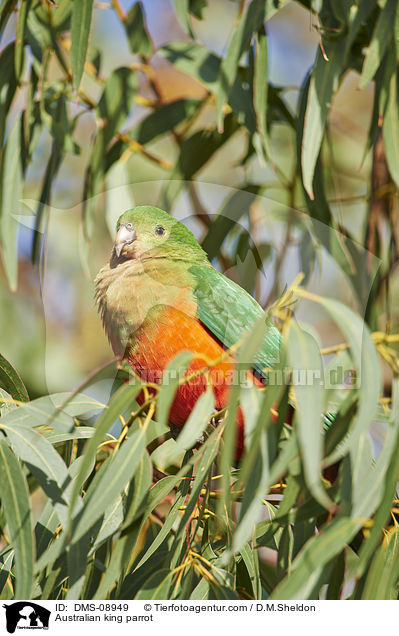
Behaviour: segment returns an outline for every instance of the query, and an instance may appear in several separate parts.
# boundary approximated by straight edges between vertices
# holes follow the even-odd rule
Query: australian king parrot
[[[193,352],[194,356],[185,372],[194,378],[178,387],[169,415],[169,422],[174,428],[183,426],[199,397],[206,389],[211,379],[217,411],[225,408],[228,402],[235,361],[233,354],[226,355],[226,351],[241,339],[247,330],[263,315],[267,321],[263,343],[254,362],[252,378],[260,387],[268,372],[278,359],[282,336],[271,319],[249,293],[215,269],[209,261],[207,255],[188,228],[164,211],[153,206],[140,206],[122,213],[117,223],[115,241],[109,262],[100,270],[95,281],[97,302],[104,326],[114,352],[129,363],[134,372],[147,381],[160,382],[164,371],[172,360],[183,351]],[[244,443],[244,417],[239,408],[237,412],[236,460],[241,459]]]

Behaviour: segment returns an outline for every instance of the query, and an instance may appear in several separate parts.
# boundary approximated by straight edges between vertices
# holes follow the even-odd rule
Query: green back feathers
[[[262,345],[255,359],[254,367],[263,378],[267,378],[266,368],[272,368],[279,359],[279,354],[281,343],[281,335],[278,329],[274,326],[271,317],[267,315],[254,298],[241,287],[210,266],[203,266],[193,265],[189,270],[195,281],[194,295],[198,305],[198,316],[201,321],[227,349],[243,338],[243,334],[264,314],[267,321],[267,326]]]

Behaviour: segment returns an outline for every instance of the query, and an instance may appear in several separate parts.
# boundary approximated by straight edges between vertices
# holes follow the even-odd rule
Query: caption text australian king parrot
[[[260,386],[267,375],[266,369],[272,368],[278,359],[281,340],[280,332],[253,297],[242,288],[216,270],[210,263],[206,254],[188,228],[161,209],[149,206],[140,206],[123,213],[118,220],[115,241],[110,260],[96,276],[96,296],[104,326],[115,354],[123,358],[144,381],[161,382],[163,373],[173,359],[184,350],[195,354],[184,373],[194,377],[178,387],[169,414],[169,423],[179,427],[183,426],[199,397],[211,382],[215,400],[215,409],[219,411],[227,406],[235,364],[233,353],[226,355],[226,350],[234,346],[261,316],[265,316],[266,328],[263,342],[253,364],[253,381]],[[244,442],[242,411],[238,408],[237,421],[236,460],[241,458]]]

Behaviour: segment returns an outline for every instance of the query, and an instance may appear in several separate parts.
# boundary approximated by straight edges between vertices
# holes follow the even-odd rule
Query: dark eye
[[[163,226],[157,225],[155,229],[155,233],[159,236],[162,236],[165,232],[165,228]]]
[[[126,224],[125,227],[130,230],[133,229],[133,224],[129,222],[129,223]]]

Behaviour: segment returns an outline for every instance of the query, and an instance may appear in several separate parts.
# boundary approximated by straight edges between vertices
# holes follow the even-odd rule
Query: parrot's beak
[[[129,228],[125,225],[121,225],[117,233],[115,238],[114,249],[116,256],[119,258],[125,245],[131,244],[136,238],[136,233],[134,227]]]

